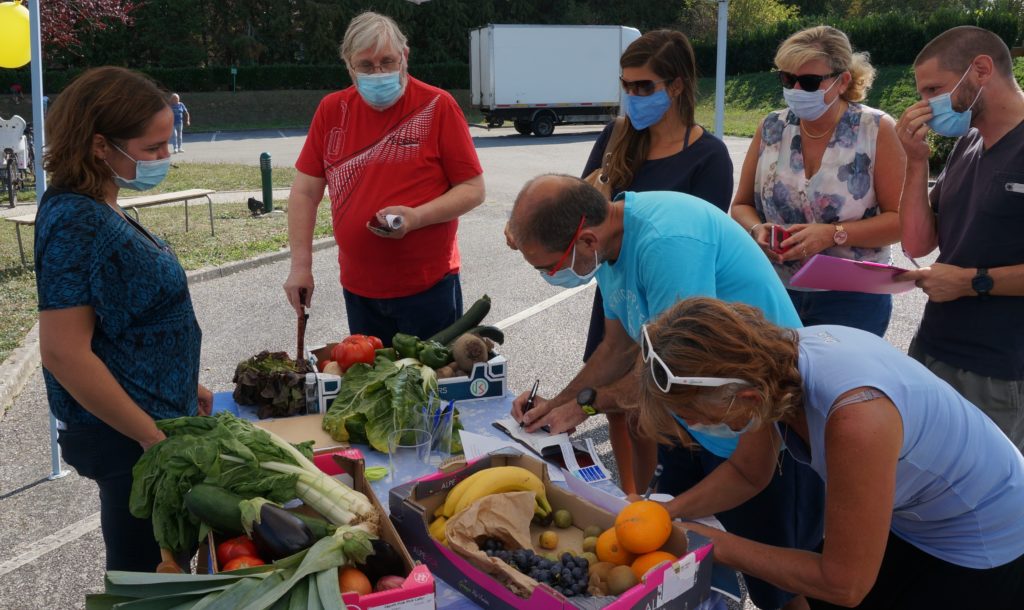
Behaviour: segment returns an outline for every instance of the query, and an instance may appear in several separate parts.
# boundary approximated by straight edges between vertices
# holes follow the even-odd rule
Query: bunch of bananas
[[[536,518],[545,519],[551,514],[552,508],[546,497],[544,485],[538,476],[526,469],[515,466],[502,466],[484,469],[473,474],[457,484],[448,494],[444,503],[435,512],[435,519],[428,528],[431,535],[440,542],[445,543],[444,527],[445,521],[482,498],[494,494],[521,491],[532,491],[535,495],[535,503],[534,513]]]

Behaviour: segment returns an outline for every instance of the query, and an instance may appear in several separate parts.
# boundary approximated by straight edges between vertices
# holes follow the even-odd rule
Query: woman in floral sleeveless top
[[[751,234],[774,264],[804,324],[842,324],[884,336],[891,314],[891,296],[849,292],[810,290],[789,285],[792,275],[814,254],[889,264],[891,244],[899,240],[898,204],[905,171],[905,157],[894,130],[894,120],[882,111],[860,104],[876,75],[864,53],[854,54],[845,33],[825,25],[801,30],[782,43],[775,58],[788,108],[770,113],[760,125],[746,156],[731,213]],[[774,251],[769,238],[773,226],[784,227],[791,235]]]

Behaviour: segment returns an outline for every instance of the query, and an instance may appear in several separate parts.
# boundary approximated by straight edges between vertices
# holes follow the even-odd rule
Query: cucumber
[[[239,504],[244,498],[217,486],[201,483],[193,486],[184,498],[184,505],[194,516],[217,532],[225,535],[236,536],[243,534]],[[318,540],[333,533],[336,528],[324,520],[295,512],[290,513],[305,523]]]
[[[490,340],[499,345],[504,343],[505,336],[503,331],[493,326],[478,326],[467,331],[470,333]]]
[[[430,340],[435,341],[443,345],[447,345],[463,334],[480,325],[482,321],[490,311],[491,303],[489,296],[485,295],[479,299],[455,322],[450,326],[430,337]]]

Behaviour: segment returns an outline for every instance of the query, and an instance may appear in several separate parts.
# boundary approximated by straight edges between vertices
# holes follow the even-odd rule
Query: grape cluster
[[[533,550],[525,549],[507,550],[500,540],[488,538],[482,541],[481,547],[487,556],[498,558],[537,581],[549,585],[564,596],[569,597],[586,594],[589,582],[589,569],[588,560],[582,557],[575,557],[569,553],[563,553],[559,559],[554,561],[536,554]]]

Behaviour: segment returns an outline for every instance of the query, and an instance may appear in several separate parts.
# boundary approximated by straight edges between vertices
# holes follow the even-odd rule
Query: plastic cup
[[[394,485],[417,479],[431,473],[434,469],[430,464],[431,434],[423,429],[414,429],[409,428],[395,430],[389,435],[388,443],[390,467],[389,472],[389,480]]]

